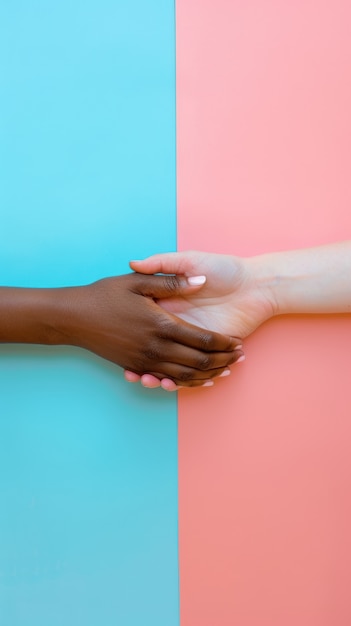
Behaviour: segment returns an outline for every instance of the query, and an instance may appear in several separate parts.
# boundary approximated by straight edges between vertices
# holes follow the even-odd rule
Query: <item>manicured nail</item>
[[[238,350],[243,348],[243,345],[241,344],[239,345],[237,345],[234,349],[234,350]]]
[[[213,381],[209,381],[205,383],[201,386],[206,387],[213,386],[214,384],[214,382]]]
[[[245,358],[245,355],[243,355],[235,362],[238,363],[239,363],[245,360],[246,356]]]
[[[206,282],[206,276],[195,276],[193,277],[188,277],[187,280],[188,284],[193,286],[197,286],[202,285]]]
[[[217,377],[225,377],[230,375],[231,373],[232,372],[228,369],[224,371]]]
[[[133,263],[137,263],[141,261],[139,260],[137,260],[133,259],[135,260],[131,260],[128,262]]]

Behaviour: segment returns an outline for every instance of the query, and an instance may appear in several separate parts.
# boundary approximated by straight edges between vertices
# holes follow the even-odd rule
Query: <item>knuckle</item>
[[[159,361],[161,356],[160,347],[156,342],[152,342],[154,343],[151,343],[143,349],[143,354],[144,358],[148,361],[155,362]]]
[[[213,362],[213,358],[209,355],[204,355],[200,357],[198,363],[198,369],[203,370],[207,370],[212,368]]]
[[[134,359],[133,364],[133,371],[138,374],[141,375],[144,373],[146,373],[146,367],[145,359],[141,357]]]
[[[207,332],[202,332],[200,337],[200,341],[201,349],[205,350],[206,351],[213,349],[213,337],[211,333]]]
[[[165,318],[159,321],[159,336],[165,339],[171,339],[174,334],[174,324],[173,320],[169,319],[165,317]]]
[[[182,370],[181,372],[180,370],[178,377],[181,382],[186,382],[190,381],[193,377],[193,372],[190,370]]]
[[[173,293],[178,290],[178,286],[179,286],[177,277],[174,275],[168,275],[164,276],[164,286],[167,291],[171,294],[175,294]]]

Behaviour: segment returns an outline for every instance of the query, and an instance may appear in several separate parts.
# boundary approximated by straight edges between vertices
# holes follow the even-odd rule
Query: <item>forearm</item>
[[[2,287],[0,291],[0,343],[24,343],[54,345],[73,343],[72,335],[74,322],[74,293],[76,288],[44,289],[37,289]]]
[[[280,252],[254,257],[248,260],[257,284],[270,291],[275,314],[298,313],[344,313],[351,312],[351,242],[347,241],[308,249]]]

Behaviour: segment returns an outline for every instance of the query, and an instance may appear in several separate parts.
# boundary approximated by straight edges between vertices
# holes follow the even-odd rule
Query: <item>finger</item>
[[[151,384],[152,382],[152,387],[160,386],[167,391],[173,391],[181,389],[184,385],[176,385],[171,379],[163,378],[161,381],[152,375],[148,374],[149,375],[144,375],[140,378],[143,379],[143,384],[145,387],[149,387],[149,380]],[[231,374],[231,370],[228,368],[223,371],[217,378],[227,377]],[[201,386],[206,387],[215,385],[213,380],[208,380],[205,382],[201,382]]]
[[[225,367],[206,371],[194,370],[193,368],[165,362],[165,363],[160,364],[161,371],[153,371],[149,373],[160,380],[162,385],[162,381],[166,378],[171,380],[176,383],[177,386],[184,386],[189,387],[200,386],[216,377],[220,376],[227,368]]]
[[[140,377],[140,381],[143,386],[147,388],[156,388],[161,386],[161,381],[157,378],[154,376],[150,374],[144,374]]]
[[[167,362],[192,369],[196,372],[199,371],[206,372],[210,370],[217,370],[221,368],[227,367],[240,359],[244,354],[242,350],[237,350],[217,352],[206,352],[195,349],[176,343],[171,346],[165,348],[161,347],[161,352],[156,352],[153,350],[145,355],[150,357],[150,363],[159,363],[167,359]],[[161,366],[157,365],[158,369]]]
[[[143,274],[133,274],[134,282],[133,290],[142,295],[148,297],[155,299],[162,299],[177,296],[188,296],[196,292],[206,283],[206,276],[193,276],[189,277],[172,275],[154,276],[146,276]]]
[[[124,373],[125,380],[132,383],[139,382],[140,380],[140,375],[128,370],[125,370]]]
[[[175,384],[172,380],[168,379],[162,379],[161,382],[161,387],[165,390],[169,392],[175,391],[180,389],[185,386],[175,385]],[[213,380],[209,380],[205,382],[195,386],[199,387],[210,387],[214,385],[214,381]]]
[[[124,374],[126,381],[134,383],[139,382],[146,388],[156,388],[161,386],[168,391],[175,391],[180,388],[170,379],[163,379],[161,380],[150,374],[139,375],[135,373],[125,369]]]
[[[150,374],[145,374],[141,376],[129,371],[125,371],[125,377],[128,382],[132,382],[134,383],[139,382],[146,388],[157,388],[161,387],[165,390],[169,392],[177,391],[183,387],[183,385],[177,385],[173,380],[165,378],[161,380]],[[202,387],[213,386],[215,382],[207,380],[198,385]],[[224,372],[218,378],[230,375],[230,370],[229,369],[222,371]]]
[[[170,379],[165,378],[160,381],[160,383],[161,387],[166,391],[171,392],[176,391],[182,387],[178,385],[177,385]]]
[[[214,378],[221,378],[229,376],[231,373],[230,367],[225,367],[204,371],[198,370],[173,363],[161,363],[162,373],[153,371],[151,375],[161,380],[161,387],[165,377],[171,379],[179,386],[185,386],[189,387],[203,385]],[[239,363],[245,361],[245,355],[243,354],[234,362]]]
[[[231,351],[242,348],[242,340],[238,338],[220,334],[188,323],[173,315],[167,312],[167,317],[164,319],[161,336],[171,342],[177,342],[182,345],[191,347],[204,352],[214,352]],[[155,303],[151,303],[156,307],[159,306]]]
[[[161,387],[163,389],[168,392],[172,392],[177,391],[183,387],[183,385],[177,385],[174,381],[170,379],[164,378],[161,381],[154,377],[150,375],[145,375],[141,377],[141,381],[144,387],[149,388]],[[215,382],[211,381],[202,382],[197,386],[204,387],[213,386]],[[145,377],[148,376],[148,378]]]
[[[181,389],[185,385],[176,385],[171,379],[163,378],[160,382],[161,387],[167,391],[173,391]],[[207,387],[215,385],[213,380],[207,380],[204,382],[200,382],[202,383],[197,386],[203,387]],[[217,377],[219,378],[226,377],[230,375],[231,373],[230,369],[226,369]],[[156,380],[158,379],[153,379]]]
[[[146,274],[164,273],[167,274],[191,274],[195,269],[192,261],[188,253],[175,252],[160,254],[153,255],[143,260],[134,260],[129,263],[130,267],[135,271]]]

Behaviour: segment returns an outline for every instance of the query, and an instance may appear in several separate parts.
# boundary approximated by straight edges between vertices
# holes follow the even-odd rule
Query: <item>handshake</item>
[[[215,377],[227,376],[230,372],[229,366],[245,359],[242,340],[272,316],[290,313],[351,313],[351,242],[342,242],[314,248],[266,254],[247,258],[228,255],[193,252],[159,254],[140,261],[131,261],[130,266],[134,273],[103,279],[86,286],[51,289],[0,288],[0,343],[31,343],[51,345],[71,345],[86,349],[122,367],[129,382],[140,382],[146,387],[162,387],[170,392],[184,385],[190,387],[211,386]]]

